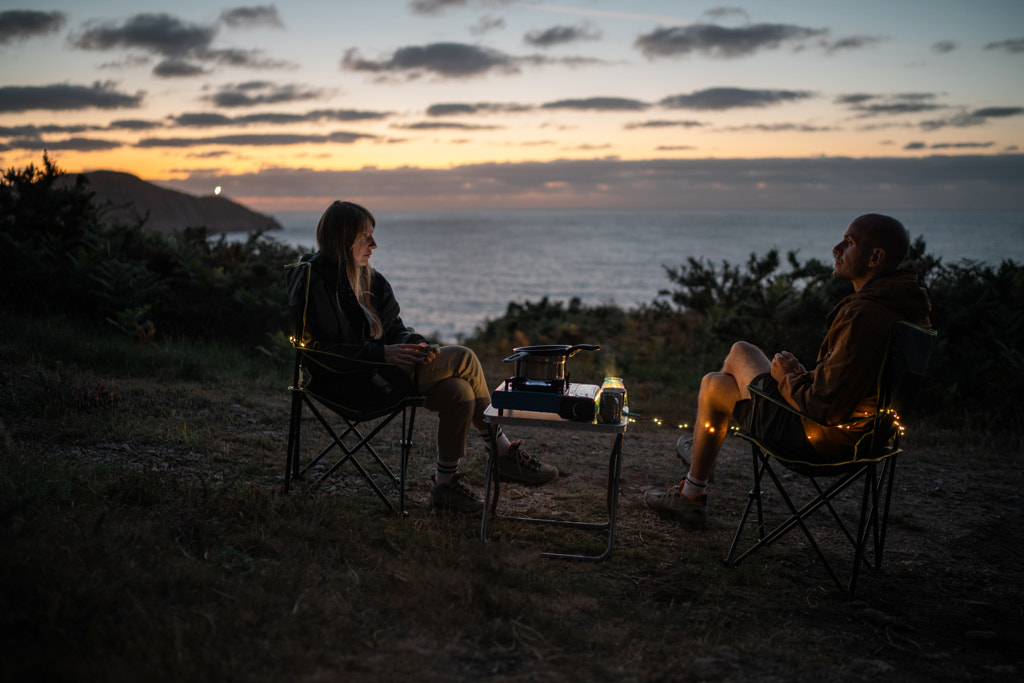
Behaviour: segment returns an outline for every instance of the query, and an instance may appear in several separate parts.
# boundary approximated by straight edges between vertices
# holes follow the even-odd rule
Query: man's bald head
[[[887,274],[895,271],[905,258],[909,250],[909,233],[902,223],[897,219],[881,214],[869,213],[858,217],[850,224],[850,228],[855,228],[869,249],[882,249],[885,253],[885,257],[879,268],[880,271]]]

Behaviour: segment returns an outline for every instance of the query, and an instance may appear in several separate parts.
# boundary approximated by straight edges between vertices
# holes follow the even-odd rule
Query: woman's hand
[[[398,344],[384,346],[385,362],[402,366],[412,366],[416,364],[424,364],[430,362],[440,354],[437,345],[428,346],[425,342],[418,344]]]
[[[418,344],[393,344],[384,347],[384,352],[385,362],[402,366],[410,367],[424,361],[424,350],[422,346]]]
[[[423,360],[422,359],[423,364],[428,364],[440,355],[440,346],[437,344],[431,344],[429,345],[424,342],[419,345],[423,351],[424,355]]]

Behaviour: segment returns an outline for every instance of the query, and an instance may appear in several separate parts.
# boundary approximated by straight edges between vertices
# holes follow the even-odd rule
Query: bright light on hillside
[[[221,192],[221,186],[217,186],[214,191],[215,196],[216,195],[219,195]]]

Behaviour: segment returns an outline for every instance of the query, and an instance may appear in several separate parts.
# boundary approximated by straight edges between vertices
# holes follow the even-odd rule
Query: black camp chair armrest
[[[315,374],[321,370],[325,371],[326,376],[347,377],[356,381],[382,371],[394,382],[394,378],[406,372],[401,366],[397,364],[354,358],[334,352],[321,350],[298,345],[293,345],[297,352],[306,359],[306,367],[307,371]],[[414,366],[411,377],[402,382],[408,382],[407,393],[419,394],[419,378],[420,370],[419,366]]]
[[[342,374],[357,373],[362,373],[385,367],[401,367],[396,364],[379,361],[374,361],[348,356],[332,351],[328,351],[302,346],[293,347],[305,356],[312,362],[325,368],[334,373]]]
[[[834,424],[827,424],[810,417],[805,413],[796,409],[785,401],[780,401],[766,394],[762,390],[755,386],[747,385],[748,391],[759,399],[769,402],[785,410],[824,428],[838,428],[860,425],[873,419],[875,415],[864,416],[851,420]]]

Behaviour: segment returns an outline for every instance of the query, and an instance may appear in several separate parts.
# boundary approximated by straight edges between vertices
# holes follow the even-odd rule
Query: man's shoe
[[[535,486],[546,484],[558,477],[558,471],[554,466],[546,464],[527,454],[520,441],[513,441],[505,455],[498,458],[498,469],[501,479]]]
[[[480,512],[484,505],[483,501],[477,498],[475,493],[468,488],[463,481],[465,474],[455,472],[450,483],[446,484],[438,484],[434,482],[431,491],[431,502],[434,510],[445,511],[453,511],[463,513],[473,513]]]
[[[658,513],[672,518],[689,528],[696,529],[706,529],[707,499],[707,494],[700,494],[693,499],[683,496],[677,489],[666,493],[652,489],[644,492],[644,502],[651,509]]]

